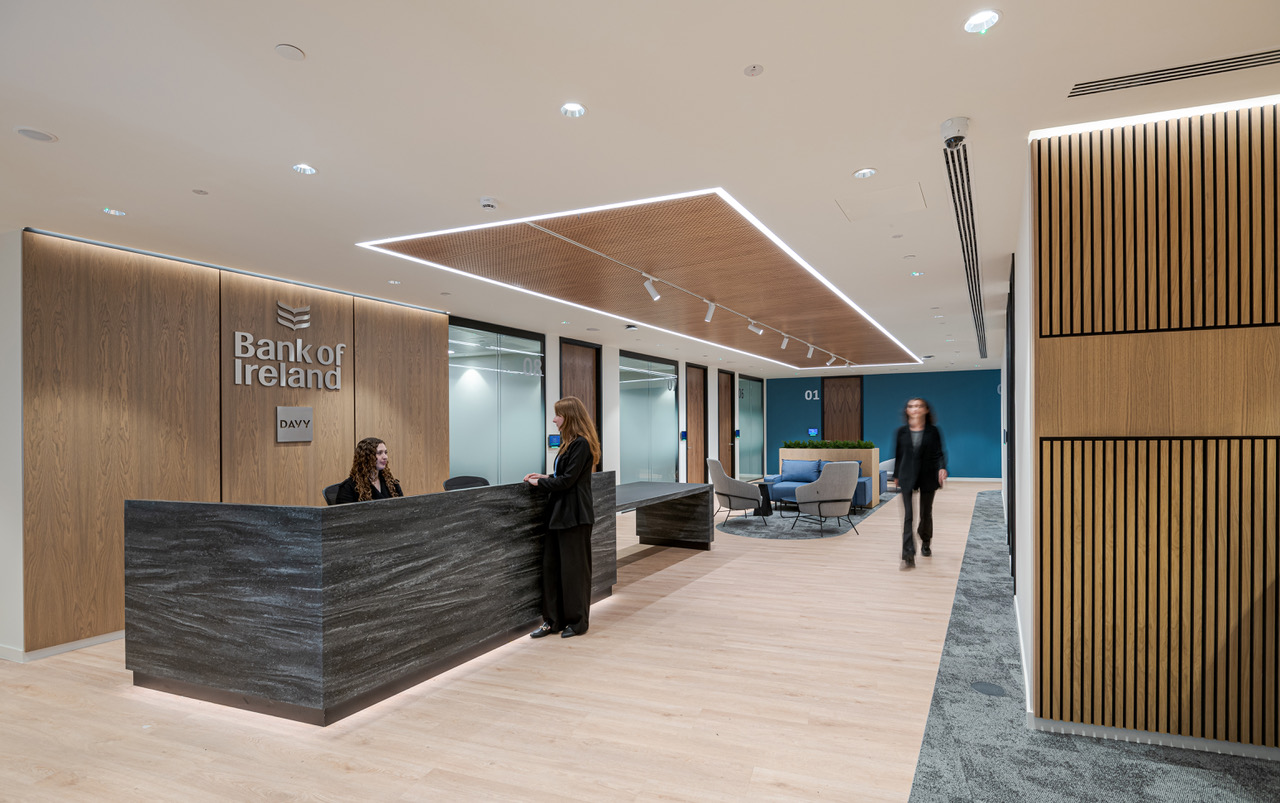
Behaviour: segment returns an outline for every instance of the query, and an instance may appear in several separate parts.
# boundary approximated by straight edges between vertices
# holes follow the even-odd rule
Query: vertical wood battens
[[[1081,723],[1160,732],[1275,747],[1280,713],[1275,680],[1277,637],[1277,509],[1280,505],[1280,437],[1168,438],[1042,438],[1040,447],[1041,509],[1041,630],[1038,704],[1041,716]]]
[[[1280,325],[1280,283],[1276,275],[1278,220],[1277,109],[1276,105],[1038,140],[1033,144],[1040,287],[1040,335],[1045,337]]]

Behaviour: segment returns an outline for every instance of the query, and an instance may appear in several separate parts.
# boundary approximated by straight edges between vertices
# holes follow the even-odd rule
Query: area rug
[[[794,508],[787,509],[784,516],[780,515],[775,503],[773,516],[759,517],[749,514],[732,516],[725,522],[716,524],[716,529],[722,533],[755,538],[786,540],[805,540],[836,537],[853,532],[845,521],[829,518],[821,525],[817,519],[802,518],[795,522],[792,518],[795,514]],[[880,495],[880,503],[876,507],[856,512],[850,517],[855,526],[872,513],[896,498],[896,492]]]

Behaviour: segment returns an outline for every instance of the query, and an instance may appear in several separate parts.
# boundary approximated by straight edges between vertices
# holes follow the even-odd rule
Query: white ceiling
[[[468,317],[771,377],[792,372],[730,351],[644,332],[624,333],[620,322],[360,249],[357,242],[721,186],[914,352],[938,356],[915,370],[998,368],[1003,350],[1007,278],[1022,213],[1028,130],[1280,93],[1279,65],[1067,100],[1074,83],[1274,49],[1280,44],[1280,1],[1232,0],[1209,5],[1178,0],[1044,2],[1001,0],[1002,23],[983,37],[963,33],[962,22],[982,5],[920,0],[891,3],[737,0],[403,2],[316,0],[233,0],[222,2],[0,0],[0,230],[33,227],[429,307]],[[938,125],[952,116],[967,116],[989,358],[979,360]],[[23,125],[53,132],[60,141],[43,145],[13,133]],[[588,115],[572,121],[557,111],[568,99],[585,103]],[[284,42],[307,52],[302,62],[283,60],[273,48]],[[880,170],[875,178],[855,181],[850,173],[867,165]],[[319,169],[308,178],[289,170],[300,161]],[[481,211],[481,196],[497,198],[497,212]],[[748,64],[765,66],[758,78],[743,75]],[[105,205],[127,211],[126,218],[102,214]]]

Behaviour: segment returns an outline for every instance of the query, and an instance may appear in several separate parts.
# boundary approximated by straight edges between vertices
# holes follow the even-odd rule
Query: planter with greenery
[[[872,478],[872,507],[879,505],[879,450],[872,442],[863,440],[852,441],[798,440],[784,442],[779,452],[779,471],[782,459],[803,460],[853,461],[860,461],[860,476]]]

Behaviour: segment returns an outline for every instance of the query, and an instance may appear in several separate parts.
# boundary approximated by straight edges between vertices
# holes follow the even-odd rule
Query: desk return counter
[[[134,672],[134,684],[321,725],[332,722],[531,631],[540,621],[541,573],[546,497],[521,483],[330,507],[297,507],[128,500],[125,507],[126,667]],[[593,536],[593,600],[609,596],[616,581],[615,476],[607,471],[592,476],[596,518]]]

